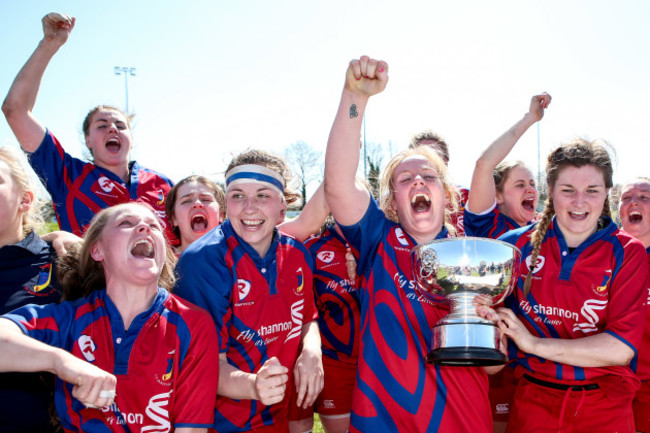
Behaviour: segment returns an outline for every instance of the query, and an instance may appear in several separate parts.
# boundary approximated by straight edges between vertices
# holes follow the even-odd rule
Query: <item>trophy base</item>
[[[508,361],[506,355],[494,349],[475,347],[452,347],[450,348],[443,348],[435,349],[427,354],[426,361],[433,364],[448,366],[491,366],[504,364]]]

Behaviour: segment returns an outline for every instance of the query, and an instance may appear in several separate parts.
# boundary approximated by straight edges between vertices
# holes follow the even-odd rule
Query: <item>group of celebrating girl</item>
[[[486,432],[506,428],[508,432],[650,432],[650,338],[646,313],[650,245],[650,179],[638,177],[622,186],[619,209],[623,231],[612,220],[608,196],[614,172],[607,146],[580,139],[561,145],[549,155],[546,168],[549,197],[539,218],[536,214],[539,195],[532,172],[519,162],[502,162],[525,131],[542,118],[552,99],[547,93],[534,96],[524,117],[486,149],[477,161],[468,195],[451,182],[446,165],[450,155],[443,140],[423,140],[391,158],[382,176],[378,202],[356,178],[362,118],[370,97],[385,90],[388,80],[388,64],[364,56],[348,65],[340,104],[327,143],[324,181],[297,219],[285,221],[287,206],[297,201],[289,169],[281,158],[256,149],[234,156],[225,173],[225,192],[207,177],[191,176],[174,185],[168,178],[128,160],[132,141],[129,117],[110,105],[93,108],[84,122],[84,133],[92,164],[69,156],[53,134],[33,117],[32,110],[46,66],[74,29],[74,18],[52,12],[43,19],[44,38],[15,79],[2,109],[31,165],[51,193],[62,232],[41,240],[31,219],[36,213],[35,192],[17,153],[0,148],[0,310],[1,431],[57,431],[48,419],[51,401],[64,431],[219,432],[303,432],[311,430],[315,410],[327,432]],[[412,277],[411,249],[421,243],[463,234],[502,239],[523,251],[515,290],[501,309],[477,304],[477,313],[496,324],[508,341],[508,367],[454,367],[426,363],[433,325],[448,312],[448,307],[421,301]],[[494,402],[503,397],[510,409],[508,426],[493,424]],[[319,229],[329,212],[335,220]]]

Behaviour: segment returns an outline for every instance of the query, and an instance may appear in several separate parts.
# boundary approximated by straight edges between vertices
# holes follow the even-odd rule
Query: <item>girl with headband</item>
[[[264,431],[285,433],[289,428],[288,417],[291,389],[296,388],[296,404],[305,408],[313,404],[323,385],[323,373],[320,338],[317,324],[312,285],[313,261],[305,247],[299,241],[285,235],[275,227],[284,220],[287,206],[300,197],[288,187],[290,173],[283,159],[262,151],[251,150],[236,156],[229,165],[226,174],[226,203],[228,220],[190,245],[181,256],[177,268],[179,278],[175,293],[208,310],[220,332],[219,395],[216,401],[215,429],[220,432]]]

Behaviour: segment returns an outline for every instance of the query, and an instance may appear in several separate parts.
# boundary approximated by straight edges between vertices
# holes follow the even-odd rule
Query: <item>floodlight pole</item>
[[[125,90],[125,114],[129,114],[128,88],[128,75],[135,76],[136,68],[132,67],[123,67],[115,66],[114,71],[115,75],[119,75],[124,74]]]

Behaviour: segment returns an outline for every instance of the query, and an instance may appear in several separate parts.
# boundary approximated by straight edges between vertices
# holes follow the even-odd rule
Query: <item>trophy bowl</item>
[[[492,239],[473,237],[462,237],[436,240],[415,246],[411,252],[416,289],[424,298],[433,303],[449,303],[451,312],[435,324],[432,330],[431,350],[426,357],[427,362],[440,365],[461,366],[487,366],[507,363],[507,357],[501,350],[501,335],[497,326],[488,320],[478,316],[473,302],[476,296],[481,295],[485,304],[498,305],[511,293],[518,278],[518,266],[521,256],[519,249],[507,243]]]

